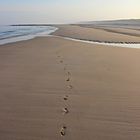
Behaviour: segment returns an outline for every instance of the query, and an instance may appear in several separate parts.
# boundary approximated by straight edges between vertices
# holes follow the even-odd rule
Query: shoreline
[[[9,26],[13,27],[11,26],[16,27],[14,26],[21,27],[45,27],[50,28],[50,27],[55,29],[47,29],[49,30],[44,29],[44,31],[37,32],[36,31],[33,35],[31,30],[31,33],[29,32],[26,33],[26,35],[21,33],[22,34],[15,34],[15,36],[10,36],[9,38],[9,36],[6,38],[0,40],[0,45],[2,45],[12,43],[16,43],[17,42],[29,40],[37,37],[41,37],[46,36],[56,31],[57,30],[59,29],[54,26],[38,26],[40,25],[37,26],[33,25],[35,26],[23,25],[25,26],[21,25],[10,25],[8,26],[4,26],[7,27],[11,27]],[[10,31],[5,31],[8,32]]]
[[[110,31],[105,31],[105,30],[101,28],[102,29],[91,28],[83,27],[76,25],[64,25],[60,26],[58,26],[59,28],[59,30],[58,30],[52,34],[54,35],[64,37],[75,39],[86,41],[90,41],[100,43],[105,43],[110,44],[108,43],[121,44],[140,44],[140,39],[139,37],[131,36],[130,35],[126,33],[125,35],[120,33],[116,33],[115,31],[113,32],[114,31],[108,32]]]
[[[131,44],[129,45],[134,44],[140,44],[140,42],[132,42],[134,41],[130,42],[121,42],[107,41],[95,40],[91,40],[78,38],[73,38],[66,36],[60,36],[62,35],[58,36],[59,37],[71,39],[75,40],[79,40],[89,42],[98,43],[102,45],[103,42],[105,45],[108,44]],[[54,31],[54,33],[55,33],[55,32]],[[52,34],[52,36],[53,36],[53,35]]]
[[[71,38],[64,36],[59,36],[51,34],[50,35],[40,36],[34,37],[29,39],[21,40],[15,42],[11,42],[4,44],[0,44],[0,47],[4,46],[11,45],[24,42],[40,38],[55,37],[61,38],[67,40],[71,40],[71,41],[84,43],[96,45],[105,46],[105,47],[108,46],[113,47],[124,48],[139,49],[140,49],[140,45],[139,43],[135,43],[137,44],[131,42],[130,44],[126,43],[113,43],[115,42],[111,43],[106,43],[101,41],[101,43],[99,40],[99,42],[88,40],[79,39]],[[133,45],[135,46],[132,46]]]
[[[135,44],[135,42],[131,43],[133,42],[127,43],[120,43],[116,42],[118,43],[112,42],[107,42],[97,41],[89,40],[79,39],[78,37],[78,39],[65,36],[56,36],[57,37],[58,37],[69,40],[81,42],[81,43],[84,42],[82,43],[87,43],[97,45],[109,46],[114,47],[119,47],[128,48],[139,49],[140,47],[140,43],[136,42]],[[55,35],[52,35],[52,38],[54,36],[55,37]]]
[[[53,36],[53,35],[56,36],[61,37],[66,39],[70,39],[74,41],[79,41],[87,43],[93,43],[97,44],[96,43],[100,45],[105,45],[114,46],[114,45],[118,47],[123,47],[124,44],[124,47],[131,48],[140,48],[138,45],[140,45],[140,41],[110,41],[104,40],[106,41],[101,40],[91,39],[86,38],[74,37],[70,36],[66,34],[62,35],[64,34],[61,35],[61,34],[56,35],[58,34],[56,32],[60,30],[60,31],[63,30],[63,28],[61,29],[62,26],[64,26],[65,29],[65,26],[67,27],[69,25],[54,25],[49,24],[49,26],[57,28],[53,30],[55,31],[50,32],[48,35],[41,35],[34,37],[28,37],[30,36],[26,37],[27,36],[17,38],[13,38],[6,43],[1,43],[0,46],[3,45],[9,44],[12,43],[21,42],[19,41],[24,41],[36,38],[36,37]],[[33,24],[29,25],[31,24],[23,25],[25,24],[21,25],[23,24],[19,25],[9,25],[12,26],[48,26],[47,24],[43,24],[39,25]],[[137,45],[132,47],[128,45],[133,45],[131,44],[135,45]],[[103,27],[100,29],[104,30]],[[91,29],[93,28],[89,27],[87,28],[91,28]],[[116,32],[111,32],[114,33]],[[128,35],[130,34],[125,34]],[[76,26],[75,24],[74,26]],[[95,28],[96,30],[96,27]],[[13,41],[14,40],[16,41]]]

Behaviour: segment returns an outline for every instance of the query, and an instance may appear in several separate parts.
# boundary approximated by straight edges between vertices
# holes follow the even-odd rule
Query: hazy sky
[[[5,24],[26,23],[66,23],[70,22],[87,21],[100,20],[109,19],[136,18],[140,18],[140,0],[0,0],[0,24]]]

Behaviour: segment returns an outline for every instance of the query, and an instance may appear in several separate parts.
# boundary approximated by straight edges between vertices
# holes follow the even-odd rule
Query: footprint
[[[71,74],[69,71],[68,73],[69,77]]]
[[[65,97],[62,99],[67,100],[68,100],[68,95],[65,95],[67,96],[63,96]]]
[[[61,136],[65,136],[66,134],[66,126],[63,126],[60,130],[60,134]]]
[[[60,63],[63,63],[63,60],[60,60]]]
[[[68,88],[73,89],[73,86],[72,85],[68,85]]]
[[[70,113],[69,112],[69,110],[67,108],[63,108],[62,110],[64,114]]]
[[[70,79],[69,77],[66,81],[68,81],[66,82],[70,81]]]

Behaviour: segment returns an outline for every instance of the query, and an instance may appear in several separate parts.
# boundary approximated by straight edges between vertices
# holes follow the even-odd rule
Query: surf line
[[[114,42],[104,41],[92,40],[88,40],[76,38],[69,37],[56,35],[50,35],[48,36],[54,37],[58,37],[59,38],[68,40],[73,41],[84,43],[92,44],[96,45],[100,45],[113,47],[117,47],[130,48],[135,48],[140,49],[140,42]]]

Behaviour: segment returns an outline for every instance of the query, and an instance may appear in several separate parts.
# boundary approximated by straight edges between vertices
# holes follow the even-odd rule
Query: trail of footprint
[[[67,77],[66,81],[69,82],[71,81],[71,73],[67,70],[68,68],[66,67],[68,67],[66,63],[65,65],[63,59],[61,55],[57,54],[58,59],[59,57],[59,62],[64,65],[64,70],[67,76]],[[66,134],[66,126],[65,125],[61,127],[63,128],[60,129],[60,134],[61,136],[65,136]],[[65,108],[62,108],[62,112],[64,116],[65,115],[69,113],[69,109],[67,107],[63,107]],[[68,99],[68,95],[65,95],[63,98],[63,99],[66,103]],[[73,89],[73,87],[70,83],[68,86],[69,89]]]
[[[58,55],[59,60],[62,66],[64,66],[63,70],[64,68],[64,74],[66,75],[66,79],[67,87],[69,90],[67,90],[67,94],[71,95],[71,94],[75,93],[73,94],[77,94],[78,93],[76,89],[74,87],[72,81],[71,83],[72,74],[69,70],[69,68],[68,64],[63,63],[65,62],[62,56]],[[63,99],[65,102],[64,103],[64,107],[62,108],[62,112],[64,116],[64,118],[62,119],[64,122],[65,115],[66,117],[69,112],[70,114],[70,112],[67,100],[69,99],[69,96],[67,95],[66,94],[63,98]],[[66,134],[66,129],[68,128],[64,125],[63,124],[60,130],[60,134],[63,138]],[[79,119],[79,115],[77,119],[78,120]]]

